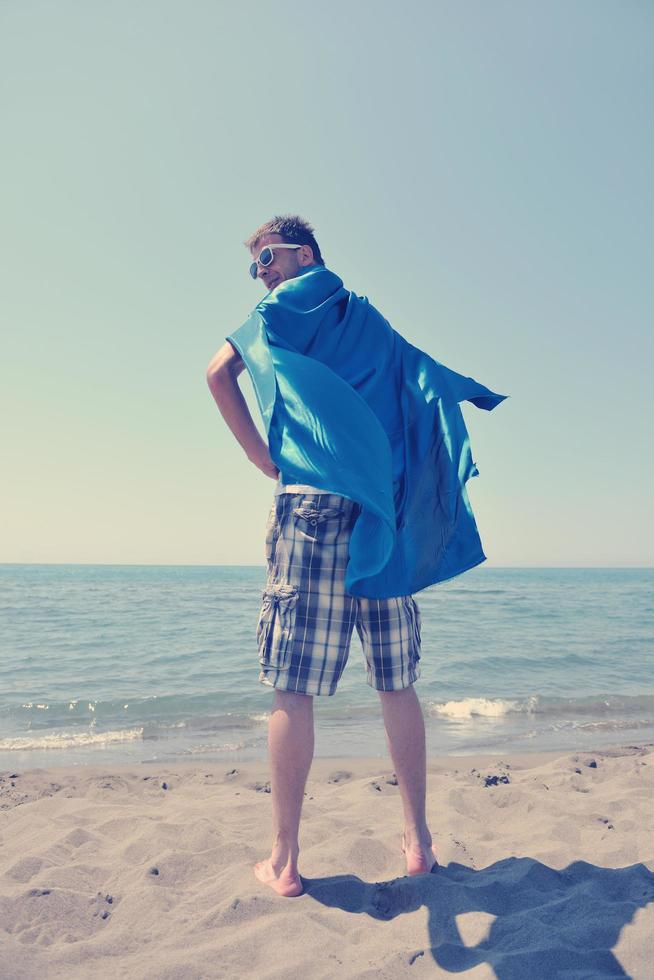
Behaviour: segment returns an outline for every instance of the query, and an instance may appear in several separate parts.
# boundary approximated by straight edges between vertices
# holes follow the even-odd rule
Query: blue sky
[[[243,239],[273,213],[298,212],[312,221],[327,264],[357,293],[367,296],[405,337],[444,363],[512,397],[490,414],[465,408],[480,477],[467,484],[491,565],[652,565],[651,440],[654,8],[650,3],[333,2],[326,6],[283,2],[29,2],[0,3],[1,202],[3,455],[1,561],[21,562],[261,563],[265,523],[274,485],[247,461],[213,404],[203,376],[208,359],[257,303],[262,288],[249,279]]]

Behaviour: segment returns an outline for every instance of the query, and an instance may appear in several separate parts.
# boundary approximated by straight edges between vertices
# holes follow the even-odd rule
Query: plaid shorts
[[[266,537],[266,555],[268,574],[257,630],[257,641],[260,667],[259,682],[279,689],[311,695],[333,695],[347,662],[352,631],[355,625],[363,647],[368,684],[376,690],[392,691],[411,686],[420,675],[420,611],[412,596],[383,599],[352,597],[345,590],[345,572],[348,559],[349,538],[360,509],[359,505],[340,495],[289,493],[277,495],[270,512]]]

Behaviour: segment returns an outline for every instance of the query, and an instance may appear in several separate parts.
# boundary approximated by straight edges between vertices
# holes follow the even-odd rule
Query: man
[[[246,242],[252,257],[251,273],[268,291],[243,326],[228,338],[208,365],[207,380],[217,406],[250,460],[266,475],[278,481],[267,530],[268,577],[257,632],[261,682],[275,688],[269,730],[273,831],[271,856],[254,867],[255,876],[283,897],[301,895],[298,833],[304,791],[314,752],[313,696],[333,695],[346,662],[352,630],[356,625],[366,660],[367,682],[379,692],[387,739],[405,811],[402,844],[409,876],[433,871],[437,866],[425,813],[426,763],[424,720],[413,685],[420,674],[420,613],[412,593],[485,560],[463,484],[476,472],[458,403],[466,399],[488,410],[504,398],[436,363],[397,334],[366,299],[344,289],[342,281],[326,268],[311,226],[297,215],[276,217],[259,228]],[[251,375],[269,440],[260,437],[236,380],[245,366]]]

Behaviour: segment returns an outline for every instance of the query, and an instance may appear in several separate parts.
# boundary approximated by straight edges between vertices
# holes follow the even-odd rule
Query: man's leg
[[[272,853],[270,858],[256,864],[254,870],[256,877],[281,895],[291,897],[301,894],[302,888],[298,870],[299,843],[298,834],[304,791],[313,756],[314,747],[313,696],[275,690],[269,726],[269,749],[273,827]]]
[[[436,862],[432,847],[432,838],[426,822],[425,806],[426,790],[426,754],[424,721],[421,707],[413,685],[399,691],[379,692],[381,701],[387,740],[403,802],[404,816],[404,844],[408,875],[415,875],[431,871]]]

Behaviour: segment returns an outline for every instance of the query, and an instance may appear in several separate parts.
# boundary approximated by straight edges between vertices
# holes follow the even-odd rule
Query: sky
[[[0,482],[0,562],[263,564],[264,530],[275,484],[248,461],[216,409],[204,379],[208,360],[263,296],[263,286],[250,280],[244,238],[273,214],[299,213],[313,223],[326,264],[356,293],[367,297],[405,338],[448,366],[510,397],[491,413],[463,406],[480,475],[467,485],[490,566],[653,565],[651,420],[654,124],[654,5],[644,0],[560,2],[333,0],[328,4],[155,0],[0,0],[0,265],[2,478]],[[261,425],[249,380],[241,376],[254,419]]]

